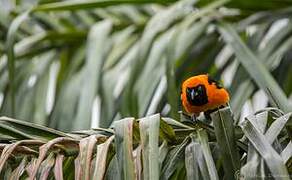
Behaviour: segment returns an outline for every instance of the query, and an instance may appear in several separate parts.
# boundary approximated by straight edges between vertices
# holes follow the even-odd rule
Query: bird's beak
[[[191,89],[191,99],[194,100],[195,100],[195,96],[197,95],[196,91],[193,89]]]

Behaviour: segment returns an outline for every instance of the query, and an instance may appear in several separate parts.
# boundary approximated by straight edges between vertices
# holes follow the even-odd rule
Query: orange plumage
[[[187,113],[193,114],[197,116],[201,113],[199,112],[204,112],[218,108],[221,106],[225,106],[229,101],[229,96],[228,92],[215,81],[207,75],[205,73],[204,75],[200,75],[194,76],[189,78],[183,82],[181,90],[182,90],[181,95],[182,104]]]

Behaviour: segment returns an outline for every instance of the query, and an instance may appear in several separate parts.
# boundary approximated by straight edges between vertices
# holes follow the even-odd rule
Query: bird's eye
[[[186,89],[186,93],[187,99],[190,104],[194,106],[201,106],[208,103],[208,99],[206,89],[204,85],[198,85],[194,87],[189,87]]]

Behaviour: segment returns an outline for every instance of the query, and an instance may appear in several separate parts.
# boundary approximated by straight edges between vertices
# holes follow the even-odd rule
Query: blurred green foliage
[[[238,123],[243,105],[254,97],[259,90],[263,91],[269,101],[267,105],[278,107],[287,113],[291,108],[291,98],[292,87],[291,38],[292,27],[290,20],[292,10],[288,1],[269,1],[259,2],[248,0],[230,1],[226,0],[212,1],[199,0],[163,1],[108,0],[106,1],[12,1],[0,6],[0,89],[2,102],[1,115],[17,118],[67,131],[92,127],[109,127],[113,121],[127,116],[142,117],[159,112],[164,116],[178,118],[178,112],[181,108],[179,97],[181,81],[193,75],[208,73],[218,79],[223,79],[225,86],[231,94],[231,107]]]
[[[292,11],[292,1],[217,0],[147,1],[142,0],[58,1],[51,0],[7,1],[1,0],[0,5],[0,96],[1,104],[0,115],[14,118],[0,117],[0,179],[38,178],[61,179],[123,179],[212,179],[261,178],[270,177],[288,179],[292,171],[291,117],[292,69],[292,27],[291,23]],[[219,110],[211,114],[212,123],[208,124],[204,121],[189,121],[178,113],[182,108],[180,104],[180,83],[188,77],[206,72],[217,79],[222,79],[231,96],[230,106]],[[255,112],[245,117],[246,103],[250,105]],[[57,130],[74,131],[69,134]]]

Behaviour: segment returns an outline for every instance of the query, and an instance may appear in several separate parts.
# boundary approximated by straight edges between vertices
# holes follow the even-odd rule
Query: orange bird
[[[205,74],[201,75],[194,76],[189,78],[183,82],[181,90],[182,90],[181,94],[181,98],[182,104],[186,112],[192,115],[199,116],[200,112],[209,112],[223,106],[226,106],[229,101],[229,95],[226,89],[219,85],[219,83],[211,78],[209,75]]]

